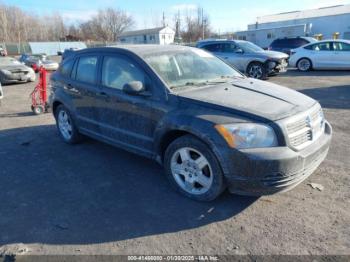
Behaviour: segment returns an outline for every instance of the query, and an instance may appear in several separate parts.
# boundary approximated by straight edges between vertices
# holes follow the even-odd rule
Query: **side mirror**
[[[138,95],[142,94],[145,90],[145,88],[142,82],[138,81],[134,81],[127,83],[124,85],[122,91],[130,95]]]
[[[239,48],[240,49],[236,49],[235,52],[235,53],[242,54],[244,53],[243,49]]]

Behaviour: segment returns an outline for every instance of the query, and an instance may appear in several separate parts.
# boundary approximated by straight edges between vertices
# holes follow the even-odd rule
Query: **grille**
[[[322,110],[319,106],[316,108],[314,108],[305,114],[305,113],[300,116],[294,117],[292,121],[288,122],[286,126],[289,142],[291,146],[297,149],[301,149],[307,145],[311,142],[315,140],[322,134],[324,127],[324,118]]]

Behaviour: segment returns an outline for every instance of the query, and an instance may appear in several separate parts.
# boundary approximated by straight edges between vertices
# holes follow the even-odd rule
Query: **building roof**
[[[350,5],[339,5],[335,6],[325,7],[322,8],[305,10],[299,11],[295,11],[283,13],[276,14],[257,17],[257,23],[259,24],[275,22],[290,20],[302,19],[309,18],[317,17],[328,16],[343,14],[350,14]]]
[[[157,27],[155,28],[146,29],[131,31],[124,32],[119,36],[123,37],[130,36],[147,35],[152,34],[156,34],[160,32],[162,30],[169,27]]]

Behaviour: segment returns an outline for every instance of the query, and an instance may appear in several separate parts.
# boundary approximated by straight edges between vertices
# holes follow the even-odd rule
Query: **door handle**
[[[73,86],[71,84],[67,84],[66,87],[68,89],[73,89]]]
[[[105,99],[109,98],[109,95],[104,92],[100,92],[96,94],[98,95],[98,96]]]

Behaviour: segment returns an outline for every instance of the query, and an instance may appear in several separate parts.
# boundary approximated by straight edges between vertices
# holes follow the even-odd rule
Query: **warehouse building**
[[[160,27],[148,29],[132,31],[125,32],[120,35],[118,39],[120,43],[127,44],[159,44],[163,45],[170,44],[174,43],[175,31],[169,27],[165,26],[167,27]]]
[[[255,24],[248,25],[248,31],[235,32],[235,37],[238,39],[251,41],[264,48],[268,47],[274,39],[284,37],[311,36],[320,39],[318,40],[325,39],[335,38],[350,39],[350,5],[339,5],[322,8],[300,11],[296,11],[258,17]]]

